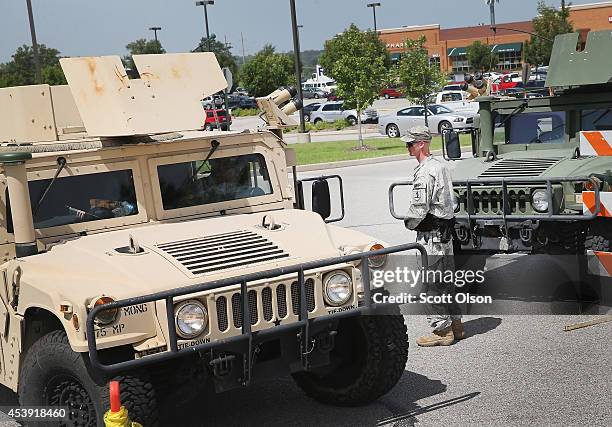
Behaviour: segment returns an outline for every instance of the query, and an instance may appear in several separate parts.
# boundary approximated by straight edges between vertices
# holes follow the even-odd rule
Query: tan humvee
[[[88,426],[97,424],[108,407],[108,379],[119,375],[123,400],[133,419],[149,426],[159,422],[155,391],[163,382],[167,391],[209,378],[219,391],[249,384],[253,378],[292,373],[298,384],[311,396],[324,402],[350,405],[366,403],[387,392],[397,382],[405,366],[408,345],[402,316],[370,315],[369,268],[382,267],[389,249],[368,235],[329,224],[329,189],[325,178],[315,180],[312,192],[319,214],[304,210],[292,152],[282,140],[282,128],[295,124],[288,115],[301,105],[290,99],[293,91],[282,89],[258,100],[269,126],[265,131],[205,132],[201,99],[227,86],[213,53],[133,56],[141,79],[129,79],[118,57],[71,58],[60,61],[70,86],[52,87],[45,85],[0,89],[0,230],[3,284],[0,288],[0,382],[18,392],[21,405],[69,406],[71,417]],[[377,257],[367,258],[362,253],[372,250]]]

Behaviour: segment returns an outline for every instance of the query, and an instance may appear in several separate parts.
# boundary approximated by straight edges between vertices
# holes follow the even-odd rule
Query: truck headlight
[[[535,190],[532,194],[532,205],[534,209],[538,212],[542,213],[547,212],[549,207],[549,203],[547,197],[547,192],[544,190]]]
[[[208,320],[208,314],[206,309],[203,304],[195,300],[190,300],[179,303],[175,309],[175,317],[177,334],[183,338],[193,338],[201,334],[207,326]]]
[[[383,255],[372,256],[368,258],[368,264],[370,268],[381,268],[386,263],[387,259],[387,254]],[[374,244],[369,247],[369,251],[375,251],[379,250],[384,249],[384,245],[377,243]]]
[[[350,276],[343,271],[335,271],[328,274],[324,280],[324,298],[327,303],[334,306],[339,306],[348,302],[352,294],[352,281]]]

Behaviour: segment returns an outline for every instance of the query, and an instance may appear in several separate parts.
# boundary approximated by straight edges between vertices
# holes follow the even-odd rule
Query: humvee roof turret
[[[141,79],[129,79],[118,57],[68,58],[60,60],[69,85],[57,88],[44,85],[0,89],[0,249],[4,286],[0,287],[0,330],[2,334],[0,382],[18,392],[21,405],[69,407],[70,421],[76,425],[100,425],[108,403],[108,379],[119,375],[124,403],[133,419],[148,427],[160,422],[155,389],[163,383],[165,395],[185,389],[192,398],[198,396],[190,387],[208,378],[219,391],[250,384],[252,379],[290,373],[309,395],[324,402],[347,405],[364,404],[389,391],[403,374],[407,353],[406,327],[400,314],[376,316],[370,301],[370,268],[381,268],[388,254],[417,246],[385,247],[383,242],[359,232],[332,225],[327,177],[316,178],[312,191],[318,213],[305,210],[301,188],[314,180],[297,180],[294,156],[282,140],[282,128],[296,123],[289,116],[299,105],[287,88],[257,100],[269,125],[266,130],[237,132],[201,131],[205,119],[199,100],[227,86],[213,54],[134,55]]]

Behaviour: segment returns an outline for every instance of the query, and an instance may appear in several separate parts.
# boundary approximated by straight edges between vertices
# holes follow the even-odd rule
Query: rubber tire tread
[[[612,246],[611,242],[612,238],[612,233],[609,228],[604,225],[603,219],[592,224],[592,226],[587,235],[585,239],[585,249],[596,251],[608,252],[612,251]]]
[[[403,316],[399,315],[385,316],[361,316],[358,320],[359,324],[364,330],[367,342],[367,358],[364,368],[359,376],[349,385],[340,389],[329,387],[317,377],[308,372],[301,372],[293,375],[294,379],[299,387],[310,397],[322,403],[340,406],[360,406],[365,405],[377,399],[388,392],[397,384],[404,372],[407,361],[409,344],[406,327]]]
[[[38,406],[47,405],[42,400],[42,388],[50,367],[58,368],[78,378],[91,397],[98,417],[97,424],[103,425],[103,415],[110,407],[110,400],[108,382],[98,384],[90,377],[85,355],[73,351],[63,330],[57,330],[44,335],[32,345],[25,356],[21,365],[20,378],[18,388],[18,398],[21,406]],[[157,404],[153,386],[145,377],[127,376],[119,376],[114,378],[120,382],[120,386],[122,405],[128,409],[130,418],[148,427],[154,427],[159,425]]]

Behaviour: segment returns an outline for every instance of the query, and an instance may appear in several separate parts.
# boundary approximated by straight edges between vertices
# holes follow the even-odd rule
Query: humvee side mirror
[[[324,220],[330,217],[331,213],[331,198],[330,194],[329,187],[327,180],[321,179],[313,182],[312,189],[312,210],[320,215]]]
[[[456,131],[447,131],[442,134],[443,141],[446,149],[448,158],[453,159],[457,159],[461,158],[461,153],[459,135]]]

